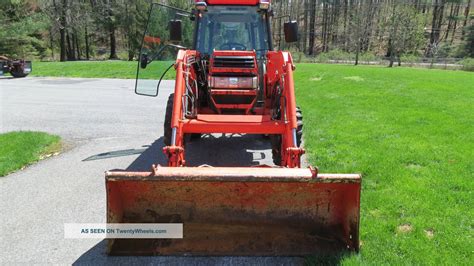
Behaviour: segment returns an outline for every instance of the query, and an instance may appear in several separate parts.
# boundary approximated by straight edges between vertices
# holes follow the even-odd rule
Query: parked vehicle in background
[[[5,56],[0,56],[0,76],[2,76],[6,73],[10,73],[13,77],[18,78],[25,77],[32,72],[32,62],[30,61],[26,61],[22,59],[16,59],[14,60],[9,58]]]

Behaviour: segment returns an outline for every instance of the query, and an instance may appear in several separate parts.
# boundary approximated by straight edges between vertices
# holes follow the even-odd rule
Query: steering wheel
[[[220,48],[222,50],[237,50],[244,51],[248,48],[244,45],[239,43],[232,42],[228,42],[221,45]]]

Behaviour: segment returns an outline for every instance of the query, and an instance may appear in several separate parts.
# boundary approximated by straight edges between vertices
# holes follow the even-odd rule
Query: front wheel
[[[165,146],[170,146],[171,144],[171,136],[172,132],[171,127],[171,123],[173,110],[174,98],[174,93],[170,93],[167,103],[165,114],[164,127],[164,134],[163,141]]]
[[[282,143],[282,139],[281,135],[270,135],[270,139],[272,147],[272,155],[273,163],[276,165],[281,165],[282,157],[281,147]],[[297,127],[296,134],[296,138],[297,146],[300,147],[302,141],[303,129],[303,116],[300,107],[296,108]]]
[[[164,129],[164,134],[163,141],[165,146],[170,146],[171,144],[171,134],[172,136],[171,123],[173,110],[174,100],[174,93],[170,94],[168,99],[165,114]],[[189,138],[191,141],[200,139],[202,135],[201,133],[191,133],[190,135],[189,133]],[[184,139],[185,141],[186,139],[186,135]]]

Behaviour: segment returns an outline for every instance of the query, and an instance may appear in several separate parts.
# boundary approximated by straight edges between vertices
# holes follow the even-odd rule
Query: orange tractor
[[[361,177],[357,174],[321,174],[316,167],[301,168],[301,157],[304,153],[301,143],[303,122],[301,112],[296,104],[293,74],[295,67],[290,53],[273,49],[270,24],[273,14],[269,0],[209,0],[196,2],[191,12],[159,4],[152,5],[142,47],[137,74],[136,93],[153,96],[158,94],[156,81],[141,78],[161,77],[158,86],[166,75],[158,73],[163,63],[153,61],[168,60],[177,54],[177,58],[167,70],[174,66],[176,73],[174,93],[168,98],[164,126],[164,153],[168,159],[168,166],[153,165],[151,172],[107,171],[106,176],[107,200],[107,223],[183,223],[183,239],[110,239],[108,249],[109,254],[202,255],[301,255],[359,250],[359,218]],[[250,134],[268,135],[271,143],[274,166],[246,167],[214,167],[206,165],[199,167],[186,167],[185,142],[211,133]],[[284,38],[287,43],[297,41],[297,22],[284,22]]]

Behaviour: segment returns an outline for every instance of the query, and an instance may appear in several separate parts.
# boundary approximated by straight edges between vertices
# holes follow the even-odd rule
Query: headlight
[[[225,89],[257,89],[258,85],[258,81],[257,77],[221,77],[211,76],[209,77],[209,81],[208,83],[210,88]]]
[[[268,10],[270,7],[270,0],[260,0],[259,7],[260,9],[264,10]]]

